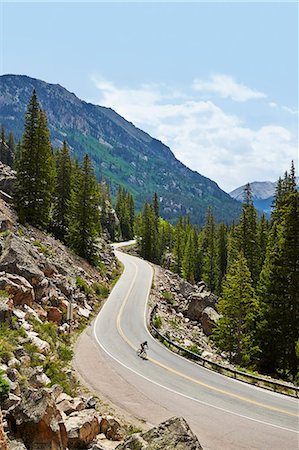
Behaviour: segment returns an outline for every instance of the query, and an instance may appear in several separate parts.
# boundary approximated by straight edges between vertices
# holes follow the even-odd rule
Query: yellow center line
[[[298,415],[282,409],[271,406],[265,404],[224,390],[210,385],[203,382],[197,379],[195,379],[164,364],[150,357],[146,358],[154,364],[180,377],[211,390],[237,399],[248,403],[291,416],[298,417]],[[122,315],[130,294],[137,277],[137,268],[135,265],[136,269],[135,274],[131,283],[128,291],[122,304],[117,317],[117,329],[120,335],[127,344],[135,351],[137,351],[137,348],[129,339],[124,333],[121,326],[121,321]]]

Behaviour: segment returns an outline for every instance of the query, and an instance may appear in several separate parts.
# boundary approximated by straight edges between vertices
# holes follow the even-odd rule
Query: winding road
[[[82,377],[93,389],[133,416],[143,419],[147,423],[154,425],[172,416],[183,416],[197,436],[204,450],[247,449],[270,450],[299,450],[299,403],[297,399],[267,391],[226,377],[208,370],[171,352],[149,335],[146,325],[147,302],[153,276],[152,268],[147,262],[116,250],[116,256],[124,264],[124,271],[94,323],[80,338],[76,348],[74,365]],[[144,361],[136,355],[136,348],[144,339],[149,342],[148,360]]]

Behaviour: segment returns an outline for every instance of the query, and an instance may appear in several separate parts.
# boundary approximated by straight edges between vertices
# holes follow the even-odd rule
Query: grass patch
[[[0,371],[0,406],[1,406],[3,401],[7,398],[10,390],[10,386],[9,382],[5,379],[3,377],[3,371]]]
[[[190,346],[189,345],[188,350],[196,354],[200,355],[202,354],[202,350],[195,344]]]
[[[89,294],[93,294],[94,292],[90,285],[83,279],[81,277],[77,276],[76,279],[76,286],[79,290],[87,295]]]
[[[110,290],[108,286],[106,284],[98,282],[94,282],[92,285],[92,289],[95,294],[100,298],[107,298],[110,292]]]
[[[130,436],[137,433],[143,432],[143,429],[139,427],[136,427],[132,425],[130,425],[128,429],[128,436]]]
[[[156,329],[158,329],[162,327],[162,320],[160,316],[159,315],[155,315],[153,319],[153,324]]]
[[[25,330],[21,328],[17,329],[12,329],[6,324],[2,324],[0,327],[0,362],[6,363],[14,356],[13,353],[18,345],[20,338],[23,338],[27,336]]]
[[[168,303],[172,305],[175,305],[176,303],[176,301],[173,294],[171,292],[167,291],[163,291],[162,294],[163,297],[167,302]]]
[[[32,242],[32,245],[38,248],[41,253],[48,257],[54,257],[55,255],[55,253],[52,248],[48,246],[43,244],[39,241],[36,240]]]
[[[173,319],[171,319],[170,322],[169,321],[171,327],[175,329],[178,329],[179,328],[179,324],[175,318]]]

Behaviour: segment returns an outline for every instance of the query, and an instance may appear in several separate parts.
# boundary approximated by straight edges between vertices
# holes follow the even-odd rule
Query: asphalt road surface
[[[183,416],[197,436],[204,450],[248,449],[271,450],[299,450],[299,400],[246,384],[210,371],[173,353],[151,337],[146,327],[147,301],[152,281],[152,267],[146,262],[116,250],[116,256],[124,265],[124,271],[94,323],[92,332],[82,337],[77,346],[75,364],[83,378],[97,391],[130,414],[154,425],[172,416]],[[140,343],[146,339],[149,345],[148,360],[144,361],[136,355],[136,350]]]

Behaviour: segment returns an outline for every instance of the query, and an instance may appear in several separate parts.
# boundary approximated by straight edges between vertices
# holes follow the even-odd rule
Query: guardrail
[[[295,386],[273,381],[237,370],[226,367],[218,363],[209,360],[181,346],[162,334],[153,324],[153,318],[159,306],[156,304],[151,311],[149,319],[149,327],[153,335],[158,337],[162,342],[166,342],[174,349],[183,356],[188,358],[208,368],[235,379],[270,390],[294,397],[299,397],[299,388]]]

